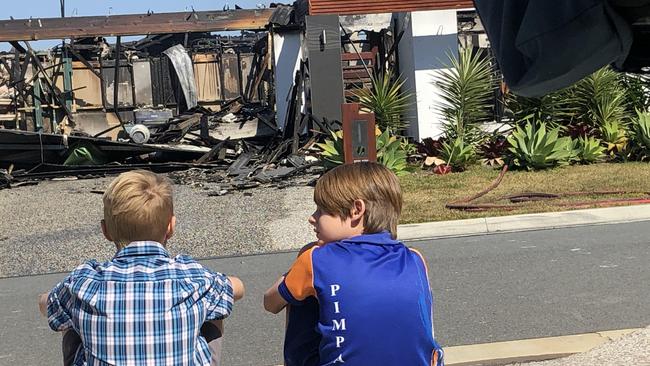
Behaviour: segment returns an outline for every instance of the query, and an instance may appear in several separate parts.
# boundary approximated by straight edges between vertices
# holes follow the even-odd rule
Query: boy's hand
[[[39,296],[39,298],[38,303],[40,312],[44,317],[48,317],[47,304],[49,296],[49,294],[48,293],[44,293]]]
[[[245,293],[245,288],[243,283],[239,278],[231,276],[227,276],[230,281],[233,289],[233,297],[234,301],[237,301],[243,298]]]

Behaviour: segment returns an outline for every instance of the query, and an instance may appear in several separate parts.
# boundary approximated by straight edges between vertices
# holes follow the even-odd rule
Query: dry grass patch
[[[468,212],[446,209],[445,204],[468,197],[485,189],[499,175],[499,171],[479,166],[474,166],[464,172],[441,176],[422,171],[400,178],[404,193],[404,207],[401,223],[412,223],[531,213],[565,211],[571,208],[559,206],[563,203],[573,203],[596,200],[645,197],[641,193],[621,195],[595,195],[572,197],[540,202],[517,204],[511,204],[506,200],[497,203],[513,205],[513,210],[493,210],[482,212]],[[617,191],[650,192],[650,164],[633,162],[621,164],[600,164],[584,166],[572,166],[537,172],[515,171],[507,172],[502,182],[496,189],[473,203],[493,202],[503,196],[527,192],[536,192],[556,194],[571,192]]]

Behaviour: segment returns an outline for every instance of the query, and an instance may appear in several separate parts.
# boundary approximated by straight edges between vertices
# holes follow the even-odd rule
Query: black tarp
[[[606,0],[475,0],[475,5],[486,31],[499,66],[510,89],[517,94],[531,97],[544,95],[550,92],[569,86],[606,65],[613,63],[621,68],[629,52],[633,38],[631,25],[610,6]]]

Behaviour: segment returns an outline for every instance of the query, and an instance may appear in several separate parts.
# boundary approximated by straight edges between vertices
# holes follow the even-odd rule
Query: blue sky
[[[150,9],[156,13],[191,10],[192,6],[196,10],[221,10],[226,4],[233,8],[235,4],[243,8],[253,8],[258,4],[263,4],[268,7],[271,1],[265,0],[66,0],[66,16],[88,16],[99,15],[145,13]],[[11,16],[17,19],[33,17],[60,17],[60,0],[0,0],[3,4],[0,8],[0,20],[6,20]],[[47,48],[54,43],[43,41],[34,44],[35,48]],[[11,46],[7,43],[0,43],[0,50],[8,50]]]

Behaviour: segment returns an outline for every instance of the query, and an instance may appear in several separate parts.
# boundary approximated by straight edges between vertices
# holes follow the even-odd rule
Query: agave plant
[[[575,145],[576,152],[577,150],[578,161],[583,164],[589,164],[599,162],[604,158],[606,149],[602,145],[602,140],[592,137],[580,137],[574,141]]]
[[[335,167],[344,163],[344,155],[343,134],[343,130],[337,131],[330,131],[330,138],[326,139],[323,143],[316,144],[321,150],[320,154],[323,165],[326,169],[331,169]]]
[[[407,174],[407,152],[403,143],[403,139],[400,137],[390,135],[388,130],[386,130],[377,137],[377,161],[392,171],[399,176]]]
[[[491,65],[487,58],[483,58],[477,53],[473,53],[471,49],[467,48],[460,51],[458,58],[449,55],[449,70],[441,71],[437,73],[434,83],[440,90],[439,94],[442,99],[442,103],[439,110],[444,119],[443,127],[446,135],[451,141],[460,138],[467,142],[473,143],[479,141],[482,134],[480,124],[491,119],[492,115],[493,81]]]
[[[512,145],[508,150],[512,153],[512,162],[516,166],[530,170],[551,168],[555,166],[568,164],[575,154],[572,140],[568,137],[559,137],[559,129],[555,128],[547,131],[546,123],[540,122],[533,124],[528,122],[523,129],[518,126],[508,138],[508,142]]]
[[[601,138],[606,146],[606,152],[611,157],[615,157],[616,155],[620,155],[627,149],[628,141],[627,133],[625,127],[620,123],[615,121],[611,121],[604,124],[600,127]]]
[[[372,89],[360,89],[354,92],[361,106],[374,112],[378,127],[384,130],[388,130],[392,133],[402,130],[408,126],[408,122],[403,118],[404,114],[411,103],[412,93],[405,93],[401,91],[405,81],[399,77],[395,82],[391,71],[377,75],[373,75],[371,79],[372,85]]]
[[[377,158],[378,162],[382,164],[394,172],[398,176],[403,175],[408,173],[407,166],[407,145],[404,143],[403,138],[392,135],[386,129],[383,133],[377,129],[376,138]],[[321,160],[324,167],[330,169],[335,167],[344,163],[343,131],[330,132],[330,137],[322,143],[316,144],[321,150]]]
[[[440,157],[448,167],[452,167],[456,171],[463,171],[467,166],[475,161],[475,153],[474,148],[471,144],[467,144],[461,137],[457,137],[454,141],[443,143],[443,146]]]

